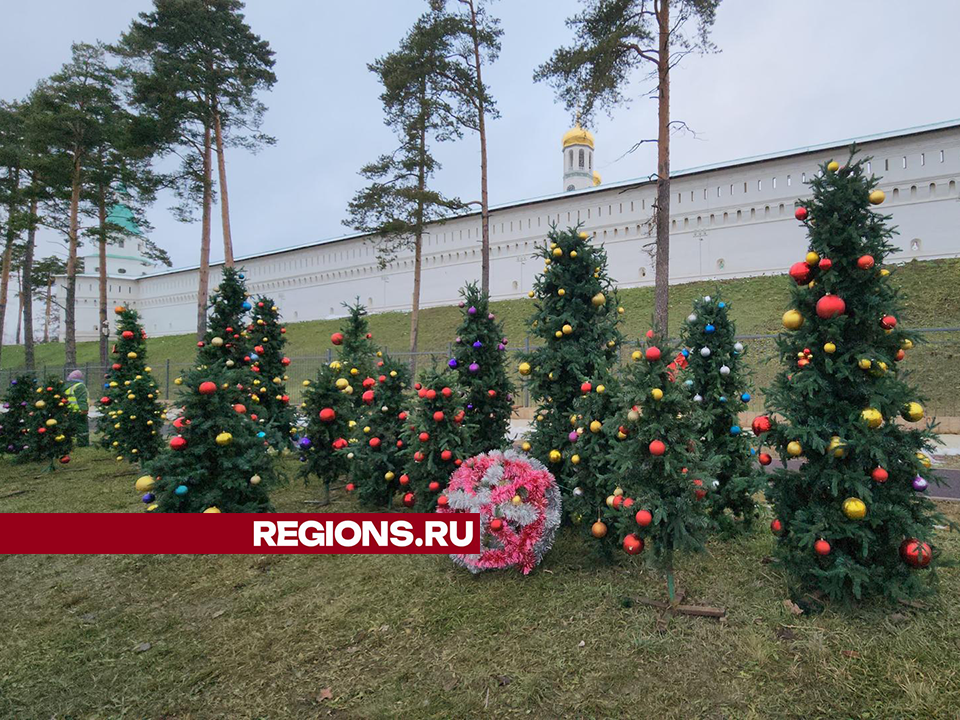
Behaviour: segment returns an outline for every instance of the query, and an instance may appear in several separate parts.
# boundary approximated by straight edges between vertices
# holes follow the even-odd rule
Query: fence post
[[[170,360],[169,357],[166,361],[165,378],[165,399],[168,400],[170,399]]]

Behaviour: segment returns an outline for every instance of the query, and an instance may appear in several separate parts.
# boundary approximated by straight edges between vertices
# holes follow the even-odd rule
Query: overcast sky
[[[818,143],[960,118],[956,48],[960,1],[922,2],[905,11],[903,0],[773,2],[757,0],[726,0],[719,8],[713,37],[720,54],[687,58],[672,78],[673,115],[696,129],[699,138],[677,136],[672,147],[673,168],[678,169]],[[378,86],[365,64],[391,50],[425,7],[425,0],[382,0],[342,2],[307,0],[249,0],[246,12],[249,23],[276,51],[278,84],[263,99],[269,108],[264,129],[278,138],[278,144],[253,157],[237,150],[227,155],[235,252],[238,256],[333,237],[349,231],[342,224],[346,202],[361,185],[359,166],[394,147],[394,137],[382,124]],[[572,122],[546,85],[532,83],[533,69],[571,36],[563,21],[579,8],[576,0],[501,0],[492,6],[505,28],[501,60],[485,74],[503,117],[489,125],[490,197],[493,205],[561,191],[560,138]],[[0,98],[18,99],[68,59],[71,41],[114,41],[149,0],[44,0],[40,3],[3,0],[4,40],[0,45]],[[606,183],[646,176],[655,169],[653,145],[617,161],[636,140],[656,136],[656,104],[642,99],[596,122],[596,166]],[[479,196],[478,138],[469,136],[436,149],[443,166],[436,187],[469,200]],[[172,198],[162,196],[150,214],[154,240],[169,251],[176,267],[198,261],[199,225],[177,223],[168,211]],[[214,229],[214,259],[222,258],[217,225]],[[39,255],[54,251],[47,236]]]

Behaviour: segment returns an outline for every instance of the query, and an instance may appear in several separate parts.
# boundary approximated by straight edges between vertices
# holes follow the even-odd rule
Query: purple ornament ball
[[[300,447],[305,449],[310,447],[312,443],[311,442],[310,438],[306,437],[302,437],[299,442]]]
[[[489,313],[488,316],[488,320],[492,321],[495,320],[495,316],[493,313]]]
[[[578,439],[578,433],[575,431],[571,431],[568,436],[570,442],[576,442]]]
[[[476,348],[481,348],[482,346],[482,342],[479,340],[478,340],[473,343],[473,347]]]
[[[468,368],[471,373],[476,373],[478,372],[480,368],[479,364],[475,363],[471,363]]]
[[[452,369],[456,368],[458,364],[456,358],[451,358],[448,362],[448,366]]]
[[[922,492],[926,490],[928,486],[928,482],[924,478],[919,475],[917,475],[912,482],[913,489],[918,492]]]
[[[462,342],[462,338],[459,336],[457,336],[455,340],[455,341],[457,344],[461,344]]]
[[[473,410],[474,408],[473,404],[472,403],[468,403],[466,407],[467,410]]]
[[[476,315],[477,311],[476,307],[472,306],[467,310],[467,311],[470,316]]]
[[[465,306],[465,302],[464,301],[460,301],[458,304],[459,309],[460,308],[462,308]]]
[[[498,346],[498,350],[503,351],[505,350],[505,346],[503,343],[499,343]]]

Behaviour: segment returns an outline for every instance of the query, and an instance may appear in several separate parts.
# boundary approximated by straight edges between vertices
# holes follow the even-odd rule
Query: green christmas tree
[[[217,363],[223,364],[228,369],[246,368],[250,362],[251,345],[244,318],[252,306],[248,299],[244,273],[233,267],[224,267],[221,281],[211,297],[211,306],[205,338],[198,344],[199,350],[197,360],[198,365],[212,366]],[[238,377],[246,378],[248,374],[244,373]]]
[[[224,363],[216,362],[211,365],[199,365],[178,379],[178,401],[182,406],[182,414],[174,424],[177,432],[156,458],[145,466],[148,474],[136,481],[150,512],[222,512],[239,513],[268,512],[272,510],[268,493],[279,481],[274,457],[265,451],[265,442],[257,424],[237,408],[236,386],[239,370],[226,368]]]
[[[325,502],[329,502],[329,486],[349,471],[349,461],[345,454],[338,452],[347,448],[352,433],[354,409],[353,399],[354,387],[343,370],[343,365],[337,360],[321,367],[315,381],[307,384],[300,410],[307,420],[298,442],[302,466],[299,473],[306,484],[313,475],[322,481],[325,493]]]
[[[605,538],[610,533],[628,554],[638,554],[649,543],[653,564],[666,575],[669,599],[675,603],[674,565],[676,553],[702,550],[709,524],[705,511],[710,483],[706,468],[700,459],[699,435],[694,415],[694,405],[672,359],[678,352],[667,341],[650,332],[645,347],[633,354],[634,359],[623,381],[623,398],[627,409],[620,417],[624,437],[614,448],[613,495],[602,519],[592,526],[594,537]]]
[[[262,429],[266,431],[268,440],[273,447],[284,448],[289,445],[291,433],[295,432],[295,416],[286,387],[289,378],[286,373],[291,361],[284,353],[286,342],[286,330],[281,321],[279,310],[271,298],[260,296],[253,304],[251,321],[247,329],[253,345],[250,368],[257,376],[252,380],[251,399],[253,403],[252,413],[256,415]]]
[[[30,374],[21,374],[11,380],[3,399],[3,407],[5,411],[0,417],[0,452],[16,456],[23,452],[28,441],[30,426],[29,418],[34,409],[37,381],[36,377]]]
[[[73,444],[74,424],[71,410],[65,394],[66,387],[63,381],[55,376],[49,376],[45,382],[36,387],[28,404],[29,411],[24,423],[26,428],[24,448],[17,457],[18,461],[49,462],[48,470],[53,470],[57,461],[64,465],[70,461],[69,453]]]
[[[402,433],[407,424],[408,415],[404,410],[407,400],[403,392],[409,382],[409,372],[408,367],[384,355],[378,362],[379,373],[375,384],[363,390],[362,399],[365,412],[357,419],[357,427],[360,431],[348,449],[339,451],[346,454],[350,462],[351,485],[357,489],[358,498],[364,505],[379,507],[389,507],[394,496],[401,487],[402,463],[400,456],[403,446]]]
[[[372,338],[367,319],[368,314],[365,306],[361,305],[358,298],[354,304],[342,303],[349,312],[341,325],[341,330],[331,335],[331,342],[338,347],[337,357],[352,380],[357,378],[361,381],[374,375],[374,367],[378,349]]]
[[[865,173],[866,159],[854,159],[855,148],[845,166],[831,160],[811,179],[812,198],[799,204],[795,214],[807,229],[810,247],[806,259],[789,269],[793,282],[791,307],[782,318],[786,329],[777,339],[784,368],[767,393],[767,408],[781,419],[758,418],[754,428],[784,459],[802,458],[799,470],[778,470],[768,496],[774,507],[773,531],[779,535],[778,553],[797,590],[816,590],[837,600],[883,596],[897,600],[923,592],[932,573],[916,572],[937,564],[933,525],[944,521],[921,491],[935,480],[927,454],[937,440],[931,425],[903,426],[897,418],[917,423],[924,415],[918,392],[901,376],[899,365],[918,337],[897,322],[904,305],[882,264],[894,250],[888,217],[870,209],[885,200],[875,178]]]
[[[419,512],[434,511],[440,493],[446,488],[450,476],[466,457],[469,440],[463,424],[465,413],[462,409],[463,399],[454,374],[434,368],[423,373],[421,380],[414,387],[418,394],[409,417],[410,423],[402,433],[404,472],[398,481],[407,491],[403,497],[403,504]]]
[[[608,501],[612,504],[612,493],[615,487],[614,451],[620,440],[624,439],[627,428],[618,422],[623,398],[617,379],[609,373],[604,376],[583,382],[580,387],[580,396],[575,400],[569,421],[568,436],[558,451],[568,458],[572,467],[569,480],[573,487],[565,501],[565,510],[575,525],[586,534],[590,534],[592,523],[601,518]],[[604,542],[590,544],[600,555],[609,559],[616,545],[608,534]]]
[[[463,311],[463,317],[457,333],[454,357],[447,364],[458,372],[460,385],[463,389],[467,423],[470,429],[471,442],[465,451],[468,457],[494,449],[501,449],[506,445],[513,407],[513,386],[507,375],[504,362],[507,341],[502,323],[490,312],[488,296],[480,291],[476,283],[468,283],[461,291],[460,307]]]
[[[164,410],[159,398],[158,388],[146,363],[146,336],[136,311],[118,305],[114,310],[118,316],[117,340],[113,348],[114,361],[106,376],[107,386],[99,402],[102,415],[98,424],[101,446],[117,454],[117,459],[141,463],[154,459],[162,445],[161,433]]]
[[[691,313],[682,326],[682,342],[686,347],[677,361],[682,365],[688,365],[685,382],[698,406],[698,431],[705,453],[715,460],[714,470],[715,486],[709,496],[708,511],[720,529],[730,531],[736,527],[735,519],[748,524],[757,516],[757,510],[753,495],[761,489],[763,479],[756,466],[750,439],[740,426],[739,414],[747,410],[751,396],[744,360],[745,347],[736,338],[736,326],[729,317],[729,305],[717,294],[696,299]]]
[[[520,374],[526,377],[531,395],[539,404],[529,441],[532,454],[546,464],[567,496],[572,491],[570,454],[566,458],[561,451],[570,431],[569,418],[583,382],[606,375],[618,359],[621,340],[618,324],[622,308],[618,305],[616,291],[607,273],[607,259],[604,249],[591,244],[587,233],[574,229],[561,232],[554,228],[549,235],[549,242],[538,252],[545,262],[544,272],[538,276],[530,296],[535,298],[535,310],[530,319],[532,333],[543,341],[543,345],[522,357],[519,367]]]

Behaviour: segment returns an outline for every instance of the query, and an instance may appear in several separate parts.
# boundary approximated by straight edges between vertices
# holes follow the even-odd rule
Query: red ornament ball
[[[238,403],[233,406],[234,411],[240,414],[242,414],[246,413],[247,409],[245,405]]]
[[[100,403],[103,405],[108,405],[111,403],[111,399],[107,396],[103,396],[102,398],[101,396]]]
[[[347,483],[345,487],[345,490],[349,493],[354,491],[355,487],[354,483]]]
[[[363,380],[362,386],[366,389],[372,388],[376,383],[375,379],[368,377]]]
[[[437,498],[437,505],[443,508],[447,507],[449,502],[447,496],[442,495]]]
[[[381,439],[378,437],[372,437],[369,441],[369,446],[374,449],[380,448],[381,443]]]
[[[929,565],[932,555],[931,547],[926,543],[913,539],[906,539],[900,546],[899,552],[901,557],[905,562],[913,567],[923,568]]]
[[[409,508],[413,507],[415,503],[415,496],[413,492],[409,492],[404,495],[402,501],[405,506]]]
[[[633,534],[628,534],[623,541],[623,548],[626,553],[632,555],[638,555],[644,548],[644,541]]]
[[[367,338],[365,339],[372,339],[373,336],[372,333],[367,333],[365,337]]]
[[[763,467],[768,465],[772,462],[772,458],[769,453],[761,452],[758,457],[759,462]]]
[[[430,437],[429,433],[425,432],[421,432],[418,437],[420,441],[420,442],[424,442],[424,443],[429,441]]]
[[[62,456],[59,460],[60,463],[65,465],[69,463],[71,459],[69,455],[64,455],[66,456]]]
[[[799,221],[803,221],[807,218],[808,212],[806,208],[801,206],[801,207],[796,208],[795,213],[795,218]]]
[[[871,477],[874,481],[878,483],[882,483],[886,482],[889,476],[887,471],[881,467],[875,467],[871,473]]]
[[[844,314],[846,310],[845,302],[838,296],[828,294],[819,299],[816,305],[816,311],[818,316],[822,319],[829,319]]]
[[[793,264],[790,268],[789,273],[792,279],[799,285],[805,284],[809,282],[811,275],[811,267],[805,262],[801,261]]]
[[[441,411],[438,411],[434,412],[433,417],[434,421],[439,423],[443,421],[445,417],[444,413]]]
[[[343,333],[337,332],[331,335],[330,339],[332,344],[338,346],[342,345],[344,338]]]
[[[398,419],[402,421],[406,420],[408,416],[406,412],[402,411],[398,414]]]
[[[135,335],[134,334],[131,330],[126,330],[122,332],[121,337],[124,339],[128,340],[133,339]]]
[[[281,360],[281,364],[285,366],[289,366],[291,362],[290,358],[284,356]]]
[[[177,451],[184,450],[187,445],[187,440],[181,436],[174,436],[170,441],[169,445],[172,450]]]
[[[452,458],[452,452],[448,450],[443,450],[441,453],[441,459],[444,461],[450,461]]]
[[[425,392],[425,397],[429,400],[433,400],[436,398],[437,394],[435,390],[431,389],[427,389]]]
[[[407,474],[403,474],[399,477],[398,481],[400,485],[405,487],[409,484],[410,480],[409,476]]]
[[[324,422],[332,422],[336,417],[336,411],[332,408],[327,407],[322,409],[319,414],[319,419]]]
[[[446,387],[442,388],[441,393],[442,394],[444,398],[450,398],[452,395],[452,391],[449,387]]]
[[[198,390],[201,395],[210,395],[215,393],[217,389],[216,383],[209,381],[205,381],[200,384]]]
[[[649,444],[648,448],[650,453],[655,456],[661,456],[665,453],[666,447],[662,441],[658,440],[654,440]]]
[[[117,363],[113,363],[112,365],[112,369],[115,371],[117,371],[121,369],[121,364]]]
[[[771,430],[772,424],[770,418],[765,415],[755,417],[752,423],[752,429],[754,434],[758,436],[763,434]]]
[[[874,267],[875,261],[872,255],[866,254],[858,258],[857,263],[858,268],[864,270],[868,270]]]
[[[881,320],[881,326],[885,329],[891,329],[895,328],[897,324],[897,320],[894,316],[890,315],[885,315]]]
[[[645,353],[645,357],[648,361],[652,362],[657,361],[661,358],[661,353],[660,349],[655,346],[651,346],[646,349]]]
[[[431,492],[435,492],[439,491],[440,487],[440,486],[439,482],[435,481],[431,481],[428,486],[429,491]]]
[[[503,527],[503,521],[499,518],[495,518],[490,521],[489,527],[492,532],[496,532],[500,531]]]
[[[489,397],[493,398],[497,396],[497,394],[496,390],[490,389],[488,392]]]
[[[642,509],[637,512],[635,517],[637,524],[643,527],[649,526],[652,522],[652,513],[648,510]]]
[[[831,551],[831,547],[830,543],[823,539],[818,539],[814,544],[814,550],[818,555],[823,556],[828,555]]]
[[[779,535],[782,533],[783,529],[782,523],[779,519],[775,519],[770,523],[771,532],[775,535]]]
[[[692,481],[695,487],[694,494],[697,500],[703,500],[707,493],[705,489],[703,489],[703,481],[699,479],[695,479]]]
[[[374,390],[366,390],[362,395],[362,402],[368,405],[372,404],[374,400]]]
[[[592,391],[592,384],[588,382],[583,382],[585,383],[582,383],[580,388],[582,393],[588,393]]]
[[[825,271],[829,270],[832,266],[832,260],[828,258],[821,258],[818,264],[821,271]]]

